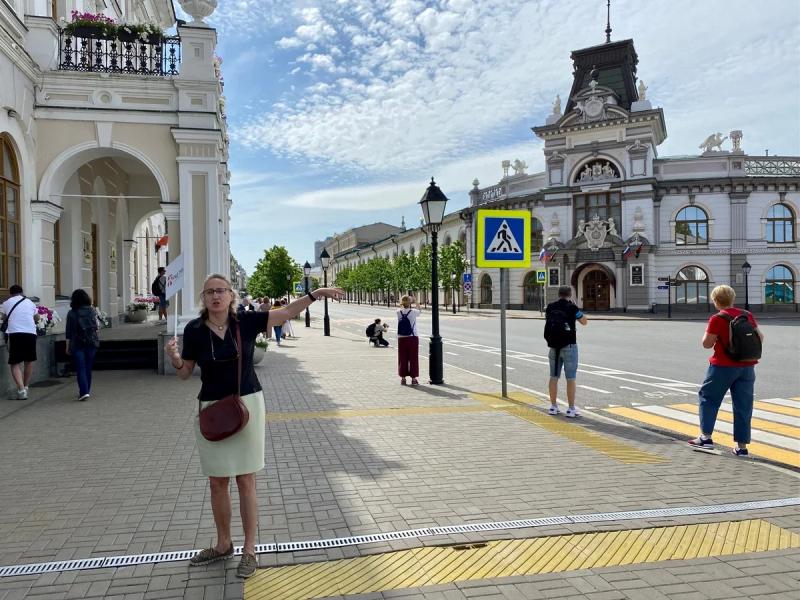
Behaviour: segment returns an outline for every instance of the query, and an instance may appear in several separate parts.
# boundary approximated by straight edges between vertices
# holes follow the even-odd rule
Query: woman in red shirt
[[[729,321],[717,313],[710,317],[702,343],[704,348],[714,348],[714,354],[709,360],[709,365],[705,379],[699,392],[699,413],[701,433],[697,438],[688,441],[689,445],[698,449],[714,449],[712,437],[719,409],[725,394],[729,389],[732,397],[733,425],[733,437],[738,446],[732,452],[738,456],[748,456],[747,446],[751,440],[751,421],[753,408],[755,373],[754,366],[759,361],[739,362],[731,359],[726,352],[730,340]],[[747,311],[732,307],[735,300],[735,292],[729,285],[721,285],[714,288],[711,293],[711,299],[718,311],[734,318]],[[751,313],[746,313],[762,342],[764,337]]]

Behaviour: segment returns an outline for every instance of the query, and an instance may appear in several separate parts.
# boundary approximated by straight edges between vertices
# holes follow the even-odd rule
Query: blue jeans
[[[571,344],[558,350],[551,348],[549,350],[550,377],[556,379],[560,378],[562,366],[567,380],[572,380],[576,379],[578,364],[578,348],[577,344]]]
[[[92,371],[94,359],[98,348],[92,346],[88,346],[81,348],[76,348],[72,349],[73,358],[79,386],[79,394],[82,396],[90,393],[92,381]]]
[[[273,329],[277,344],[279,346],[281,345],[282,329],[284,328],[281,326],[274,326]]]
[[[732,399],[733,423],[733,437],[736,442],[744,444],[749,444],[751,440],[751,420],[753,411],[755,371],[753,366],[741,367],[732,367],[709,365],[705,379],[699,391],[699,415],[701,432],[709,436],[713,433],[719,409],[726,391],[730,390]]]

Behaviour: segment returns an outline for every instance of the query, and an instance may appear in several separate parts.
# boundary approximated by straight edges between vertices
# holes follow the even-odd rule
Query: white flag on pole
[[[184,284],[184,263],[183,256],[179,255],[167,266],[166,273],[166,297],[170,298],[183,288]]]

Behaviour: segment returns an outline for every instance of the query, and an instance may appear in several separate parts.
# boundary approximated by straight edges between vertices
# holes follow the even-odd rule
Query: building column
[[[122,305],[119,309],[121,314],[126,311],[128,304],[132,302],[137,282],[134,281],[133,271],[134,257],[134,252],[137,247],[137,241],[130,239],[124,239],[122,242],[122,254],[118,261],[118,267],[121,271],[122,289],[118,291],[122,300]]]
[[[30,203],[32,221],[31,226],[31,253],[34,264],[40,265],[40,269],[34,270],[29,275],[31,294],[39,297],[42,304],[51,308],[55,306],[55,283],[56,279],[55,266],[54,225],[60,218],[62,211],[61,207],[48,201],[34,201]]]

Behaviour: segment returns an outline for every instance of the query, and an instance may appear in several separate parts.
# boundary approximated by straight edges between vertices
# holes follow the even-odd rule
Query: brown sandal
[[[233,556],[234,552],[234,548],[232,544],[226,552],[222,553],[218,552],[215,548],[207,548],[202,550],[193,556],[190,560],[190,566],[200,566],[209,564],[223,560],[225,560]]]

